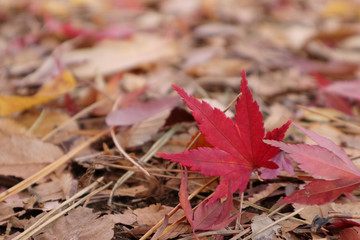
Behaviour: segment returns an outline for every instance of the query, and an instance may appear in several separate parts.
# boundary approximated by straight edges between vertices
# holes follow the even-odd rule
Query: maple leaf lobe
[[[191,111],[194,118],[198,123],[200,132],[205,136],[205,140],[215,148],[200,148],[175,154],[167,154],[163,153],[158,155],[166,159],[177,162],[185,166],[191,167],[191,170],[199,171],[201,174],[213,176],[223,176],[215,192],[213,198],[207,203],[209,204],[218,199],[228,195],[229,184],[232,183],[231,194],[238,190],[240,193],[244,191],[246,187],[252,171],[258,168],[263,167],[274,169],[279,166],[270,160],[279,152],[279,148],[267,144],[263,142],[264,138],[275,140],[282,140],[287,129],[289,127],[290,121],[279,128],[273,130],[265,135],[263,118],[258,105],[254,100],[247,83],[245,70],[243,71],[240,91],[243,95],[237,99],[235,121],[229,118],[220,110],[212,107],[204,101],[200,101],[188,94],[181,88],[175,85],[173,87],[183,99]]]

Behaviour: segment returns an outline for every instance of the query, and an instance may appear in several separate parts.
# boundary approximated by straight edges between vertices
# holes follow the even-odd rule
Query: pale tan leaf
[[[71,174],[67,173],[62,175],[60,178],[52,177],[52,180],[49,182],[41,183],[32,189],[41,197],[40,202],[45,202],[51,200],[56,200],[65,199],[69,194],[71,187],[72,182],[72,178]]]
[[[126,225],[131,225],[135,223],[137,219],[136,215],[135,215],[132,213],[127,213],[123,214],[116,214],[110,215],[114,223],[120,223]]]
[[[0,174],[6,175],[10,175],[23,178],[27,178],[58,158],[63,154],[61,150],[56,146],[52,144],[43,142],[37,139],[21,135],[16,135],[12,136],[0,136],[0,152],[3,154],[0,154]]]
[[[281,187],[287,185],[284,183],[271,183],[267,185],[266,189],[258,193],[253,195],[253,196],[248,199],[249,202],[254,203],[255,203],[267,197],[271,194],[276,190]]]
[[[274,221],[269,218],[268,216],[264,215],[258,215],[260,216],[255,216],[252,221],[251,228],[253,233],[255,233],[261,230],[274,222]],[[259,234],[255,235],[252,239],[256,240],[265,239],[263,238],[275,239],[275,233],[277,233],[280,228],[280,226],[278,225],[274,225],[274,226],[264,231]]]
[[[108,215],[103,216],[99,218],[100,213],[93,213],[92,209],[84,207],[78,207],[70,212],[67,216],[60,217],[60,218],[43,229],[32,238],[36,240],[45,239],[67,239],[90,240],[96,240],[101,239],[103,240],[112,239],[114,233],[113,229],[114,225],[112,218]]]
[[[360,202],[358,201],[354,201],[356,202],[340,203],[330,203],[331,206],[333,211],[335,211],[339,213],[356,215],[360,215]]]
[[[65,59],[86,59],[86,63],[78,66],[73,69],[76,76],[83,78],[88,78],[96,76],[96,74],[100,74],[106,76],[117,72],[134,68],[141,65],[159,61],[164,59],[168,60],[173,57],[177,57],[177,49],[174,41],[156,35],[144,34],[138,34],[129,40],[104,40],[95,47],[75,50],[64,54]]]
[[[123,214],[127,214],[131,213],[136,215],[137,217],[137,221],[138,225],[150,225],[148,226],[154,225],[173,209],[173,207],[165,206],[164,206],[159,203],[157,203],[144,208],[139,208],[132,211],[133,210],[126,210]],[[179,210],[175,215],[170,218],[169,221],[170,224],[174,222],[183,216],[183,215]]]
[[[127,130],[118,134],[119,135],[121,136],[121,141],[124,147],[133,147],[141,145],[146,142],[150,140],[156,134],[160,128],[161,127],[165,124],[166,120],[170,114],[171,110],[165,110],[139,123],[134,125]]]
[[[114,194],[114,196],[127,196],[134,197],[138,194],[142,192],[144,192],[148,190],[145,185],[137,185],[139,186],[129,187],[121,187],[116,190]],[[106,194],[110,194],[111,191],[109,190],[104,190],[103,193]]]
[[[299,213],[302,218],[309,222],[312,222],[316,215],[317,216],[322,217],[326,217],[328,216],[328,212],[332,210],[332,208],[330,204],[328,203],[329,204],[317,205],[307,205],[297,204],[293,204],[293,206],[295,209],[295,211],[301,208],[305,208]]]

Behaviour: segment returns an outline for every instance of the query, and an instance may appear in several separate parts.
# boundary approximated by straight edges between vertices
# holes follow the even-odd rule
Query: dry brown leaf
[[[165,110],[139,123],[134,125],[127,130],[120,133],[116,135],[119,136],[122,144],[125,148],[130,147],[134,147],[139,146],[150,140],[157,133],[161,127],[165,124],[166,120],[170,114],[171,110]]]
[[[301,208],[305,208],[299,213],[302,218],[311,223],[316,216],[322,217],[326,217],[328,216],[328,212],[332,210],[332,208],[330,204],[316,205],[308,205],[296,204],[297,203],[293,204],[293,206],[295,209],[295,211]]]
[[[270,108],[270,112],[269,116],[265,119],[264,124],[265,129],[268,131],[279,127],[286,123],[287,120],[293,118],[293,115],[289,109],[278,103],[274,103]]]
[[[56,146],[52,144],[43,142],[38,139],[29,137],[24,135],[2,136],[0,134],[0,152],[3,154],[0,154],[0,174],[6,175],[10,175],[23,178],[26,178],[37,172],[47,165],[53,162],[63,154],[61,150]]]
[[[255,194],[247,200],[251,203],[255,203],[267,197],[271,194],[276,190],[281,187],[287,185],[284,183],[271,183],[267,185],[266,189],[256,194]]]
[[[288,232],[293,230],[299,226],[303,224],[296,221],[287,219],[287,220],[279,222],[278,224],[281,226],[281,231],[282,235],[283,235]],[[283,217],[282,216],[276,215],[273,217],[275,221],[279,219]]]
[[[264,215],[258,215],[260,216],[256,216],[252,219],[251,228],[253,233],[255,233],[260,230],[266,227],[274,222],[274,221],[269,218],[268,216]],[[260,240],[265,238],[274,239],[276,238],[275,234],[277,233],[280,228],[280,226],[278,225],[274,225],[274,226],[264,231],[259,234],[255,235],[252,239],[256,240]]]
[[[126,210],[125,209],[124,214],[128,214],[130,213],[136,215],[138,225],[147,225],[151,226],[154,225],[173,209],[172,207],[164,206],[159,203],[157,203],[144,208],[139,208],[132,211],[133,210]],[[169,219],[169,224],[173,223],[183,216],[183,215],[179,210],[176,214]]]
[[[182,223],[177,224],[176,227],[169,232],[160,237],[159,239],[162,240],[172,239],[175,238],[181,234],[188,233],[192,232],[192,229],[190,225],[182,222]]]
[[[128,187],[121,187],[116,190],[114,194],[114,196],[127,196],[134,197],[138,194],[142,192],[144,192],[148,190],[145,185],[138,185],[140,186]],[[106,194],[110,194],[111,191],[109,190],[104,190],[103,193]]]
[[[284,72],[285,71],[281,71],[273,72],[261,77],[253,75],[249,76],[249,85],[252,90],[257,94],[263,97],[270,97],[272,96],[286,93],[290,91],[303,91],[316,88],[316,84],[313,78],[309,76],[303,76],[298,69],[292,68]],[[286,79],[286,81],[283,80]]]
[[[25,134],[27,130],[25,127],[18,123],[14,120],[7,118],[1,118],[0,121],[0,134],[3,135],[10,136],[16,134]]]
[[[331,206],[333,211],[335,211],[339,213],[349,214],[356,215],[360,215],[360,201],[353,201],[355,202],[341,203],[330,203],[330,207]]]
[[[96,240],[100,239],[104,240],[108,239],[112,239],[114,233],[113,229],[114,225],[112,218],[108,215],[103,216],[99,217],[100,213],[93,213],[92,209],[84,207],[78,207],[70,212],[68,215],[60,217],[59,219],[45,227],[41,231],[33,236],[33,239],[37,240],[54,239],[67,239],[90,240]],[[35,218],[38,219],[40,215]],[[29,227],[30,225],[26,226]]]
[[[138,34],[129,40],[104,40],[96,46],[91,48],[73,50],[73,51],[64,54],[66,59],[86,59],[86,63],[73,68],[75,75],[82,78],[90,78],[96,76],[97,73],[105,76],[116,73],[120,71],[131,69],[138,66],[159,61],[164,59],[169,60],[172,58],[177,56],[177,49],[174,41],[156,35],[144,34]]]
[[[211,76],[222,76],[220,77],[229,76],[239,76],[242,69],[248,69],[252,67],[252,64],[248,61],[244,61],[233,59],[216,59],[200,64],[196,65],[193,67],[187,70],[188,74],[196,77]]]
[[[65,198],[69,196],[72,182],[72,175],[68,173],[63,173],[60,178],[59,178],[53,176],[51,181],[49,182],[41,183],[32,189],[41,197],[40,201],[43,202],[54,200],[67,199]]]
[[[338,129],[334,127],[327,123],[322,123],[316,122],[318,123],[311,123],[308,129],[320,135],[329,139],[333,142],[338,145],[341,145],[342,139],[344,134]],[[307,144],[314,144],[314,142],[308,137],[306,137],[304,142]]]
[[[343,119],[347,119],[347,116],[343,113],[335,109],[329,108],[311,107],[311,110],[313,110],[316,112],[332,117]],[[322,122],[328,122],[332,121],[330,119],[310,111],[305,111],[302,117],[304,120]]]
[[[0,205],[0,224],[4,221],[6,220],[14,214],[13,206],[12,205],[5,202],[1,202]]]
[[[126,225],[131,225],[135,223],[137,219],[136,215],[135,215],[132,213],[128,213],[124,214],[114,214],[110,215],[114,223],[120,223]]]

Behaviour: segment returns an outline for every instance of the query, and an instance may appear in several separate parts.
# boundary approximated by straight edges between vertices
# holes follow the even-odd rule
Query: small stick
[[[175,125],[160,138],[154,143],[147,153],[140,158],[139,162],[144,163],[148,162],[151,158],[158,150],[159,148],[165,144],[178,129],[179,129],[180,125]],[[135,173],[133,172],[135,171],[128,171],[118,179],[113,188],[111,192],[109,197],[108,204],[110,207],[112,204],[112,200],[113,196],[115,193],[116,189]]]
[[[244,196],[244,191],[240,196],[239,212],[241,213],[243,208]],[[236,230],[239,229],[239,226],[242,230],[243,228],[240,223],[241,221],[241,214],[237,217],[236,222],[235,228]]]

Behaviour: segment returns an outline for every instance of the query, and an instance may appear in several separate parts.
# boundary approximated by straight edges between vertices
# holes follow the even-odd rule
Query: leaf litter
[[[0,233],[2,239],[24,238],[45,239],[71,238],[84,239],[145,239],[151,237],[161,239],[212,238],[275,239],[358,239],[359,157],[359,29],[353,25],[359,21],[359,5],[353,1],[328,0],[314,3],[294,0],[284,1],[221,1],[175,0],[153,1],[135,0],[105,1],[36,1],[21,0],[0,2],[0,79],[0,139],[1,143],[0,172]],[[191,112],[182,104],[177,95],[181,96]]]

